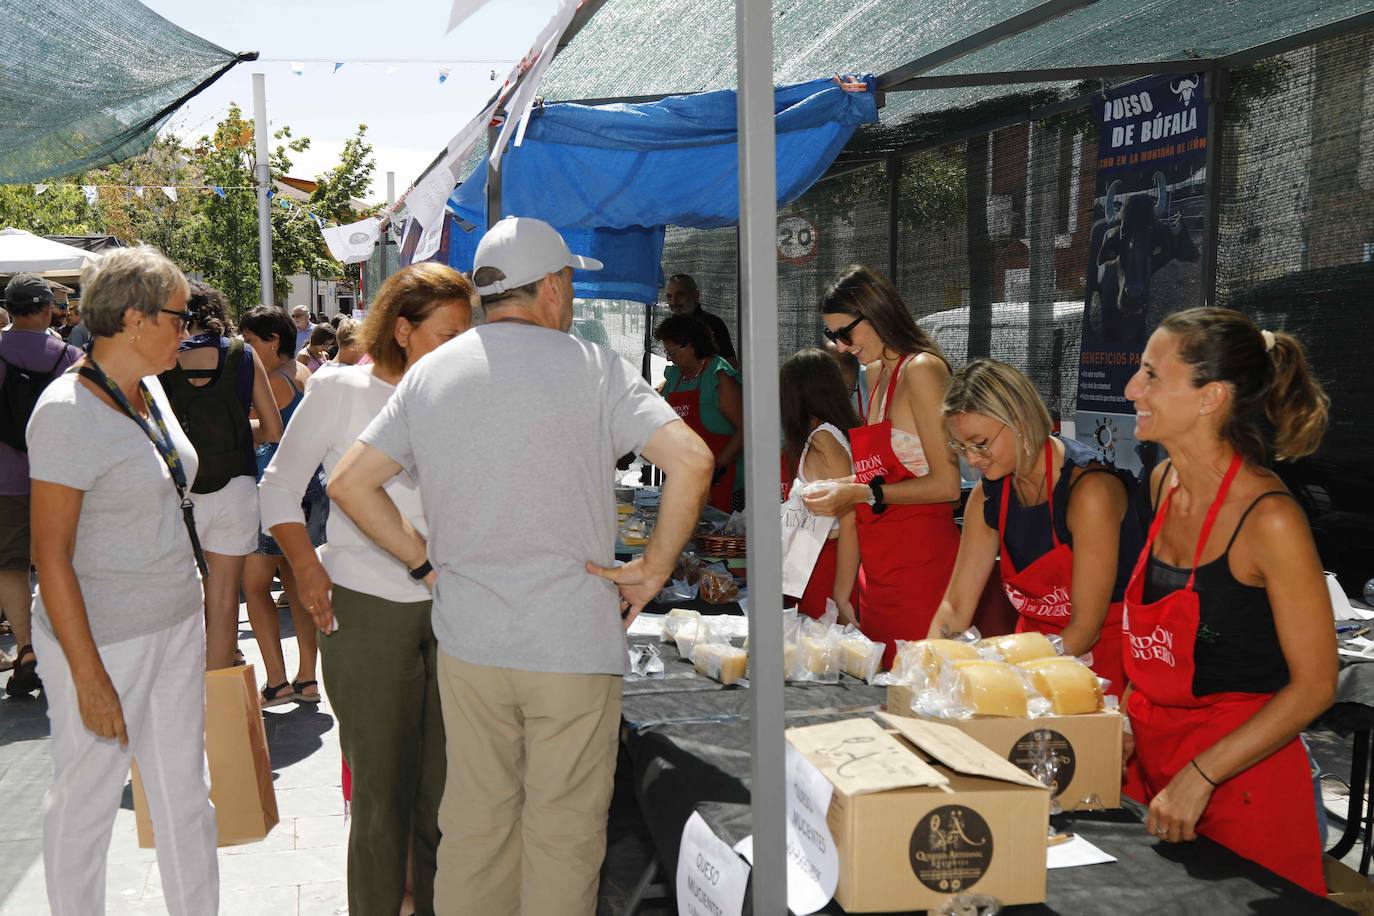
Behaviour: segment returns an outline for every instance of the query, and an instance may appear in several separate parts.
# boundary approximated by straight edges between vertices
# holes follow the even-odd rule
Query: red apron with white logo
[[[1151,604],[1143,603],[1145,571],[1153,544],[1167,514],[1173,490],[1163,500],[1126,593],[1125,636],[1125,670],[1133,688],[1126,705],[1135,737],[1135,754],[1128,763],[1127,793],[1146,804],[1198,755],[1253,717],[1274,694],[1224,693],[1195,697],[1192,690],[1195,669],[1194,650],[1199,624],[1199,597],[1194,588],[1195,571],[1219,510],[1242,462],[1236,455],[1204,520],[1187,585]],[[1307,754],[1296,736],[1276,752],[1216,787],[1195,831],[1320,896],[1326,895],[1312,781]]]
[[[703,423],[700,405],[700,388],[694,390],[665,393],[666,400],[684,422],[702,438],[714,456],[718,456],[725,448],[733,434],[714,433],[708,430]],[[708,496],[708,504],[727,513],[732,512],[732,503],[735,487],[737,466],[732,461],[718,481],[711,486]]]
[[[1036,631],[1050,635],[1060,635],[1072,619],[1071,591],[1073,570],[1072,548],[1058,540],[1054,519],[1053,446],[1048,439],[1045,446],[1046,484],[1053,548],[1018,572],[1013,566],[1005,541],[1006,522],[1012,481],[1009,477],[1003,483],[999,515],[1000,572],[1007,598],[1019,614],[1016,632]],[[1093,671],[1111,682],[1107,692],[1119,697],[1124,689],[1125,679],[1122,663],[1122,624],[1123,602],[1110,603],[1097,643],[1092,647]]]
[[[886,643],[883,667],[890,666],[898,640],[925,639],[949,580],[958,550],[959,535],[949,503],[920,505],[890,505],[880,514],[864,503],[855,507],[861,558],[858,611],[861,630],[873,641]],[[887,486],[915,477],[896,456],[891,445],[892,425],[888,417],[896,382],[909,356],[899,362],[888,383],[883,417],[877,422],[855,428],[850,435],[856,482],[866,484],[880,475]],[[872,399],[878,392],[870,391],[870,413]]]

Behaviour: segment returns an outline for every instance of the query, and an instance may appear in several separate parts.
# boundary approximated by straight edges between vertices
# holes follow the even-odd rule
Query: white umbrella
[[[103,255],[72,246],[52,241],[23,230],[10,227],[0,230],[0,274],[58,272],[77,274],[88,261],[99,260]]]

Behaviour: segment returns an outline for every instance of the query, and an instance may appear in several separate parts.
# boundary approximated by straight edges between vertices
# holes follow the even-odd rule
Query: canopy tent
[[[4,29],[0,29],[0,57],[7,61],[4,92],[0,94],[0,183],[38,182],[126,159],[144,151],[173,112],[241,61],[256,59],[256,53],[236,55],[181,29],[134,0],[35,0],[6,6]]]
[[[521,146],[509,148],[501,162],[501,213],[538,217],[562,229],[572,246],[604,261],[608,269],[574,276],[578,296],[654,302],[661,284],[660,262],[665,224],[709,229],[737,224],[740,215],[735,91],[719,91],[647,102],[596,107],[573,104],[549,105],[533,118]],[[780,207],[799,196],[821,176],[860,124],[876,122],[877,111],[870,77],[867,91],[848,91],[827,78],[775,89],[774,123],[777,134],[777,202]],[[449,209],[461,220],[450,238],[449,262],[460,269],[470,270],[473,254],[488,222],[486,162],[451,195]]]
[[[23,272],[35,273],[47,276],[77,276],[88,262],[99,260],[103,254],[49,240],[26,231],[12,227],[0,230],[0,277]]]

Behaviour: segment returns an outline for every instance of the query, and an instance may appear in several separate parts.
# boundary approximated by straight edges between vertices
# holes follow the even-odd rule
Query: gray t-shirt
[[[82,385],[75,373],[65,373],[53,381],[40,396],[27,428],[31,478],[84,491],[75,541],[73,563],[96,645],[107,645],[168,628],[203,610],[200,579],[176,490],[166,465],[141,427]],[[157,403],[190,481],[194,479],[199,459],[174,414],[155,375],[142,379]],[[35,608],[37,622],[51,634],[40,583]]]
[[[429,527],[429,557],[438,572],[432,622],[442,651],[471,664],[544,672],[624,674],[627,658],[615,586],[584,571],[587,561],[609,567],[615,556],[614,464],[620,455],[641,450],[655,431],[678,418],[670,406],[616,353],[557,331],[521,323],[499,322],[464,333],[416,363],[360,439],[393,459],[418,481]]]

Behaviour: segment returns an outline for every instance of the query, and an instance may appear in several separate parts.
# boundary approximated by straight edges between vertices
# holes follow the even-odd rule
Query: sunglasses
[[[188,330],[191,314],[189,310],[181,311],[163,308],[159,312],[174,316],[178,330]]]
[[[861,315],[852,322],[844,327],[834,330],[827,328],[823,328],[823,333],[825,337],[833,343],[842,343],[849,346],[852,342],[852,333],[857,326],[865,320]]]

